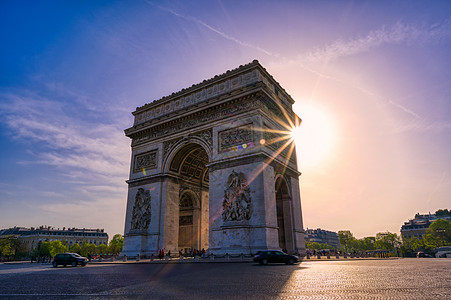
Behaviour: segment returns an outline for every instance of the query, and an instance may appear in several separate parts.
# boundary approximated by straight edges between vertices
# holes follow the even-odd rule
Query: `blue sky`
[[[400,226],[417,212],[425,213],[450,206],[451,178],[451,31],[451,1],[110,1],[0,1],[0,183],[0,227],[49,225],[57,227],[78,227],[105,228],[109,234],[123,233],[130,154],[130,142],[122,132],[133,123],[131,112],[137,107],[257,59],[276,79],[296,101],[295,110],[304,121],[305,134],[297,140],[301,185],[304,227],[334,230],[349,229],[359,237],[373,235],[381,231],[399,232]]]

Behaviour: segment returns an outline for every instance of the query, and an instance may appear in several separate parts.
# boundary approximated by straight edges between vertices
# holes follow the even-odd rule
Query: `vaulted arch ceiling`
[[[173,158],[170,165],[170,171],[176,172],[190,179],[193,179],[205,182],[209,182],[207,163],[208,165],[208,156],[205,150],[200,146],[196,144],[188,144],[179,150]]]

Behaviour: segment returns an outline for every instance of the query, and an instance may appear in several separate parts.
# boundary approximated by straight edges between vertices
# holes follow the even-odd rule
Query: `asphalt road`
[[[7,299],[234,299],[415,299],[451,299],[451,259],[391,259],[391,260],[305,261],[299,265],[274,265],[262,266],[251,263],[222,263],[138,264],[91,264],[86,267],[63,267],[53,268],[49,265],[24,263],[18,264],[0,264],[0,299]]]

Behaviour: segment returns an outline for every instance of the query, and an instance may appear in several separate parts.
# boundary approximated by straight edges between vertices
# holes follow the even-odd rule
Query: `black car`
[[[62,254],[57,254],[52,262],[53,267],[57,267],[59,265],[64,265],[62,266],[70,265],[74,267],[78,265],[86,266],[87,262],[88,264],[88,259],[85,257],[83,257],[76,253],[60,253]]]
[[[417,254],[417,257],[420,258],[432,258],[432,256],[423,252],[419,251]]]
[[[277,250],[266,250],[264,251],[258,251],[253,260],[261,264],[265,265],[269,263],[280,263],[293,264],[297,262],[299,262],[299,258],[296,256],[287,254],[281,251]]]

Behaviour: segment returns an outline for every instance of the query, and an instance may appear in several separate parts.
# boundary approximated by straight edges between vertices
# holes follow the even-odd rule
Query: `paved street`
[[[299,265],[276,265],[262,266],[251,263],[193,263],[151,264],[147,263],[131,264],[91,264],[86,267],[63,267],[53,268],[49,265],[24,263],[16,264],[0,264],[0,299],[9,299],[131,299],[287,299],[451,299],[451,259],[391,259],[381,260],[305,261]]]

